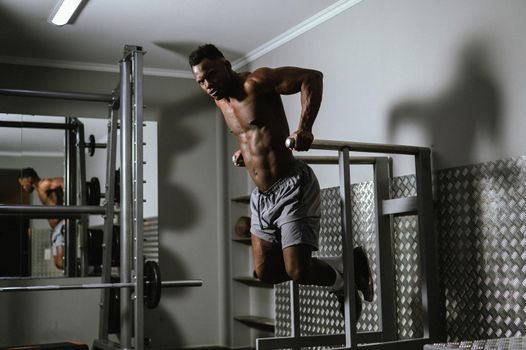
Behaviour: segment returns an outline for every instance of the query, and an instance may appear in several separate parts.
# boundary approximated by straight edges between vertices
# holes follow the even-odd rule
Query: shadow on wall
[[[160,218],[163,229],[184,229],[192,226],[198,219],[198,211],[196,200],[187,189],[171,180],[175,171],[185,165],[177,161],[179,156],[197,146],[201,141],[199,131],[189,127],[185,120],[205,112],[214,113],[216,108],[210,98],[200,90],[197,84],[193,80],[188,83],[196,89],[189,94],[185,91],[186,95],[164,109],[161,113],[159,121],[159,149],[165,150],[159,153],[159,186]],[[156,45],[171,52],[180,60],[183,56],[186,61],[189,54],[204,43],[186,42],[155,42]],[[228,57],[237,57],[241,54],[228,50],[224,50],[224,54]],[[181,95],[179,91],[174,91],[174,98]]]
[[[197,92],[163,110],[159,119],[159,127],[158,148],[162,150],[159,154],[158,164],[159,180],[159,216],[163,229],[184,229],[192,226],[198,219],[198,210],[196,201],[191,192],[181,185],[173,181],[175,170],[186,166],[177,161],[178,156],[190,151],[201,142],[199,133],[184,123],[184,119],[197,115],[207,110],[213,110],[206,96]]]
[[[482,41],[473,41],[467,45],[461,54],[457,77],[446,91],[429,100],[411,100],[402,102],[393,108],[390,116],[388,128],[390,142],[392,141],[397,130],[404,125],[417,125],[421,127],[422,132],[428,134],[433,146],[433,158],[435,169],[445,168],[454,165],[472,164],[477,138],[481,136],[486,137],[494,151],[500,144],[500,128],[501,100],[497,84],[490,69],[488,50]]]
[[[176,323],[176,314],[173,309],[173,301],[177,302],[178,298],[192,292],[194,287],[186,288],[166,288],[162,289],[161,301],[159,305],[156,309],[152,310],[145,309],[145,335],[152,340],[148,347],[155,348],[163,348],[183,345],[187,343],[183,333],[180,328]],[[182,261],[176,257],[173,253],[165,248],[160,247],[161,262],[162,280],[166,281],[175,280],[183,280],[192,279],[196,276],[189,276]]]

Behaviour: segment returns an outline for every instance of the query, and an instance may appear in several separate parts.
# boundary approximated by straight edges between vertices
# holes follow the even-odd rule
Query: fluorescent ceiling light
[[[60,0],[59,2],[51,14],[49,21],[57,26],[61,26],[67,24],[75,13],[79,7],[83,0]]]

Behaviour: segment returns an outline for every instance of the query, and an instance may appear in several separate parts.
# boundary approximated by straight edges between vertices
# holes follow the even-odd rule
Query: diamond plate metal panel
[[[526,245],[526,156],[439,171],[435,175],[437,204],[436,208],[439,239],[440,276],[442,292],[445,300],[446,330],[450,341],[457,342],[457,348],[490,349],[526,349],[523,338],[509,338],[526,335]],[[397,298],[398,334],[399,338],[421,337],[423,333],[417,234],[417,217],[396,217],[393,221]],[[336,300],[330,300],[328,306],[322,306],[328,301],[326,291],[317,291],[315,287],[302,287],[300,298],[308,299],[302,307],[302,321],[308,323],[308,329],[302,332],[339,332],[344,328],[340,316],[336,311]],[[319,254],[323,256],[341,255],[339,192],[338,188],[322,190],[323,208],[322,229]],[[360,209],[353,208],[354,232],[358,241],[365,245],[372,260],[375,247],[370,246],[368,233],[360,237],[361,232],[369,232],[369,210],[372,216],[372,203],[359,201],[360,191],[353,186],[353,197]],[[288,335],[290,328],[290,312],[287,286],[279,286],[276,290],[277,335]],[[392,179],[392,198],[416,196],[416,180],[414,175]],[[372,197],[372,184],[359,184],[362,191],[369,191]],[[364,316],[370,314],[372,305],[365,305]],[[508,338],[472,341],[465,340],[496,338]],[[454,348],[455,343],[449,343],[449,347]]]
[[[423,337],[422,307],[421,290],[420,267],[418,239],[418,220],[416,215],[406,216],[394,217],[393,222],[393,235],[396,293],[396,302],[398,334],[398,339],[406,339]],[[399,198],[413,196],[417,196],[416,187],[416,177],[412,175],[393,178],[391,186],[391,198]]]
[[[313,286],[300,286],[300,319],[302,335],[323,334],[333,334],[344,333],[344,321],[339,311],[337,299],[328,292],[328,288]],[[372,182],[368,182],[354,185],[351,188],[353,201],[352,205],[353,233],[355,240],[355,245],[360,245],[364,247],[370,260],[375,286],[377,281],[376,270],[376,247],[374,233],[374,195]],[[329,188],[321,191],[322,210],[320,240],[320,249],[314,256],[338,256],[342,255],[341,232],[341,214],[339,188]],[[290,335],[290,311],[289,284],[285,283],[275,287],[276,311],[276,336],[282,336]],[[372,303],[364,302],[362,314],[357,326],[359,331],[378,331],[380,328],[378,312],[378,302],[376,296]]]
[[[425,346],[423,350],[436,350],[459,349],[470,349],[474,350],[491,349],[497,349],[502,350],[506,349],[515,350],[521,350],[526,349],[526,337],[517,337],[513,338],[504,338],[483,340],[469,341],[455,342],[434,344]]]
[[[526,157],[519,157],[470,166],[444,170],[437,173],[438,221],[440,248],[441,281],[446,303],[447,334],[451,340],[509,337],[526,334],[526,241]]]

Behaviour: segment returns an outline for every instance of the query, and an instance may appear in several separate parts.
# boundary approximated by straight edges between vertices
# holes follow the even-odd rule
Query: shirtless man
[[[312,252],[318,249],[320,214],[320,191],[317,179],[310,167],[294,158],[292,151],[285,146],[285,140],[289,137],[294,139],[295,151],[307,151],[313,142],[312,127],[322,100],[323,75],[319,71],[294,67],[270,68],[259,68],[253,72],[239,73],[232,70],[230,63],[215,46],[207,43],[190,54],[189,61],[195,80],[206,93],[213,98],[216,105],[222,112],[227,125],[238,141],[240,149],[233,154],[233,163],[238,166],[245,166],[256,187],[251,196],[251,238],[255,271],[258,278],[263,282],[275,284],[290,280],[303,284],[331,286],[343,308],[343,264],[330,259],[322,260],[311,256]],[[362,248],[355,248],[355,279],[357,287],[363,294],[365,300],[372,301],[373,296],[372,283],[367,259]],[[301,112],[298,130],[290,132],[280,95],[294,94],[301,92]],[[356,294],[356,318],[360,314],[362,302]]]
[[[43,205],[49,205],[53,206],[58,205],[63,205],[64,182],[62,177],[49,178],[41,179],[33,168],[24,168],[21,172],[19,182],[23,189],[30,193],[36,190],[39,198]],[[64,220],[53,218],[47,219],[52,229],[52,254],[54,259],[54,263],[57,268],[63,269],[64,241],[64,236],[62,232],[62,228],[64,225]]]

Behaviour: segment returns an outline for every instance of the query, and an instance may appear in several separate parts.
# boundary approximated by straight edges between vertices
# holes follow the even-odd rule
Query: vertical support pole
[[[82,205],[87,205],[86,198],[87,198],[86,181],[86,163],[84,141],[85,134],[84,133],[84,125],[77,120],[76,122],[77,126],[77,138],[76,142],[78,151],[79,177],[79,195],[78,202]],[[87,253],[88,239],[88,234],[87,236],[89,221],[88,215],[83,214],[79,221],[79,230],[80,250],[81,276],[87,276],[88,272],[88,257]]]
[[[353,349],[357,349],[357,344],[354,340],[356,339],[356,315],[355,317],[356,303],[355,299],[356,287],[354,281],[354,262],[352,228],[351,193],[350,172],[349,149],[344,147],[338,151],[339,163],[340,196],[341,202],[342,239],[344,270],[345,296],[345,330],[346,348]]]
[[[291,336],[296,338],[301,336],[300,317],[299,293],[299,286],[295,281],[290,281],[290,290],[291,324]],[[300,347],[294,347],[293,350],[300,350]]]
[[[132,230],[132,150],[132,134],[131,81],[130,77],[131,71],[131,62],[124,58],[120,63],[120,123],[121,145],[121,170],[120,177],[121,188],[120,247],[120,282],[125,283],[131,283],[131,244],[130,237]],[[132,325],[131,288],[120,288],[120,297],[121,349],[131,349]]]
[[[143,270],[144,263],[143,242],[143,134],[143,99],[142,95],[143,81],[143,57],[144,53],[140,47],[134,47],[132,54],[133,102],[133,149],[134,153],[133,158],[134,163],[133,180],[133,211],[134,253],[134,275],[133,277],[135,285],[134,295],[135,339],[135,349],[142,350],[144,343],[144,313],[143,290],[143,281],[144,277]]]
[[[112,250],[113,226],[115,195],[115,168],[117,148],[117,112],[111,105],[109,108],[109,117],[107,147],[106,172],[105,202],[106,212],[104,219],[103,247],[102,256],[102,262],[101,283],[111,283],[111,270]],[[101,295],[99,321],[99,340],[108,341],[109,314],[110,306],[110,289],[101,289]]]
[[[77,179],[76,172],[77,168],[76,155],[76,149],[75,145],[76,137],[74,128],[67,128],[65,132],[66,160],[65,189],[66,187],[65,202],[66,206],[76,206],[76,183]],[[64,270],[65,276],[72,277],[76,276],[76,248],[77,244],[76,235],[76,219],[70,218],[66,220],[65,253]],[[70,117],[66,118],[66,124],[70,125],[74,123]]]
[[[428,337],[430,342],[437,342],[443,339],[443,322],[440,311],[440,294],[438,278],[438,262],[436,238],[433,222],[433,209],[432,186],[430,153],[429,149],[422,148],[415,157],[415,164],[417,188],[418,228],[419,249],[422,281],[422,297],[423,315],[424,337]]]
[[[383,215],[382,208],[382,201],[390,198],[390,181],[391,177],[390,164],[390,159],[386,157],[378,157],[374,165],[374,182],[375,186],[374,191],[376,214],[375,236],[377,251],[376,257],[377,275],[379,276],[378,287],[380,317],[380,321],[382,329],[382,340],[387,341],[394,341],[397,337],[396,310],[395,277],[392,238],[392,224],[390,215]]]

